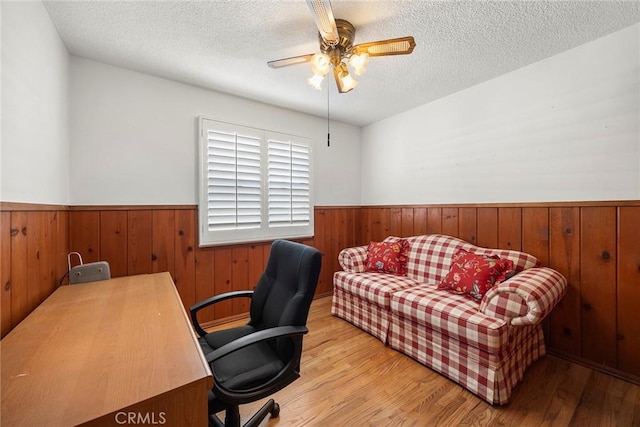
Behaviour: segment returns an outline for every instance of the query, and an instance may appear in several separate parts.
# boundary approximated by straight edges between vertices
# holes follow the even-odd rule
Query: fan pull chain
[[[330,94],[329,90],[329,85],[327,85],[327,146],[330,147],[330,118],[329,99],[329,94]]]

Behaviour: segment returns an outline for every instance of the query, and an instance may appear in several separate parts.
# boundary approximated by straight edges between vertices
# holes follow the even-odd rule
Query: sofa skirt
[[[534,362],[545,354],[543,331],[540,325],[524,327],[513,327],[510,336],[508,348],[499,354],[490,354],[411,321],[405,319],[394,314],[389,314],[388,343],[390,347],[411,357],[420,363],[447,377],[492,404],[505,404],[510,400],[512,392],[523,379],[526,369]]]
[[[331,314],[345,320],[377,338],[387,345],[388,341],[389,321],[389,311],[367,301],[334,287],[334,291],[332,299]]]

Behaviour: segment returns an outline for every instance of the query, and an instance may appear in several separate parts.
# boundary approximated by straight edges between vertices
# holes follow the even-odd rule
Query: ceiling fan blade
[[[348,88],[348,89],[344,87],[342,80],[339,74],[334,70],[334,75],[336,86],[337,88],[339,93],[346,93],[353,89],[354,88]]]
[[[352,49],[352,53],[356,54],[365,53],[372,57],[377,56],[400,55],[413,53],[412,52],[416,45],[414,38],[411,36],[408,37],[396,38],[355,45]]]
[[[267,63],[269,67],[275,69],[297,64],[303,63],[311,61],[314,54],[306,54],[308,55],[303,55],[292,57],[276,60],[270,61]]]
[[[339,38],[337,27],[333,14],[331,4],[329,0],[307,0],[307,3],[313,15],[314,20],[316,24],[322,39],[330,43],[337,42]]]

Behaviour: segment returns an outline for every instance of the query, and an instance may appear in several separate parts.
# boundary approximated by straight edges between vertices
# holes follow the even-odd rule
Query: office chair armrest
[[[242,337],[231,342],[209,353],[205,356],[208,363],[212,363],[214,361],[250,345],[263,341],[267,341],[279,338],[303,335],[308,333],[308,328],[304,326],[282,326],[258,331]]]
[[[220,294],[201,301],[191,306],[190,309],[191,318],[194,328],[200,337],[206,336],[206,331],[201,327],[197,319],[197,312],[204,308],[216,303],[226,300],[239,297],[246,297],[251,298],[253,295],[253,290],[244,290],[240,291],[236,291]]]

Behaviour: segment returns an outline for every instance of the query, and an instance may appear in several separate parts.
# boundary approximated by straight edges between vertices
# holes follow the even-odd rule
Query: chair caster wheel
[[[271,411],[271,417],[276,418],[279,416],[280,411],[280,407],[278,403],[274,403],[273,409]]]

